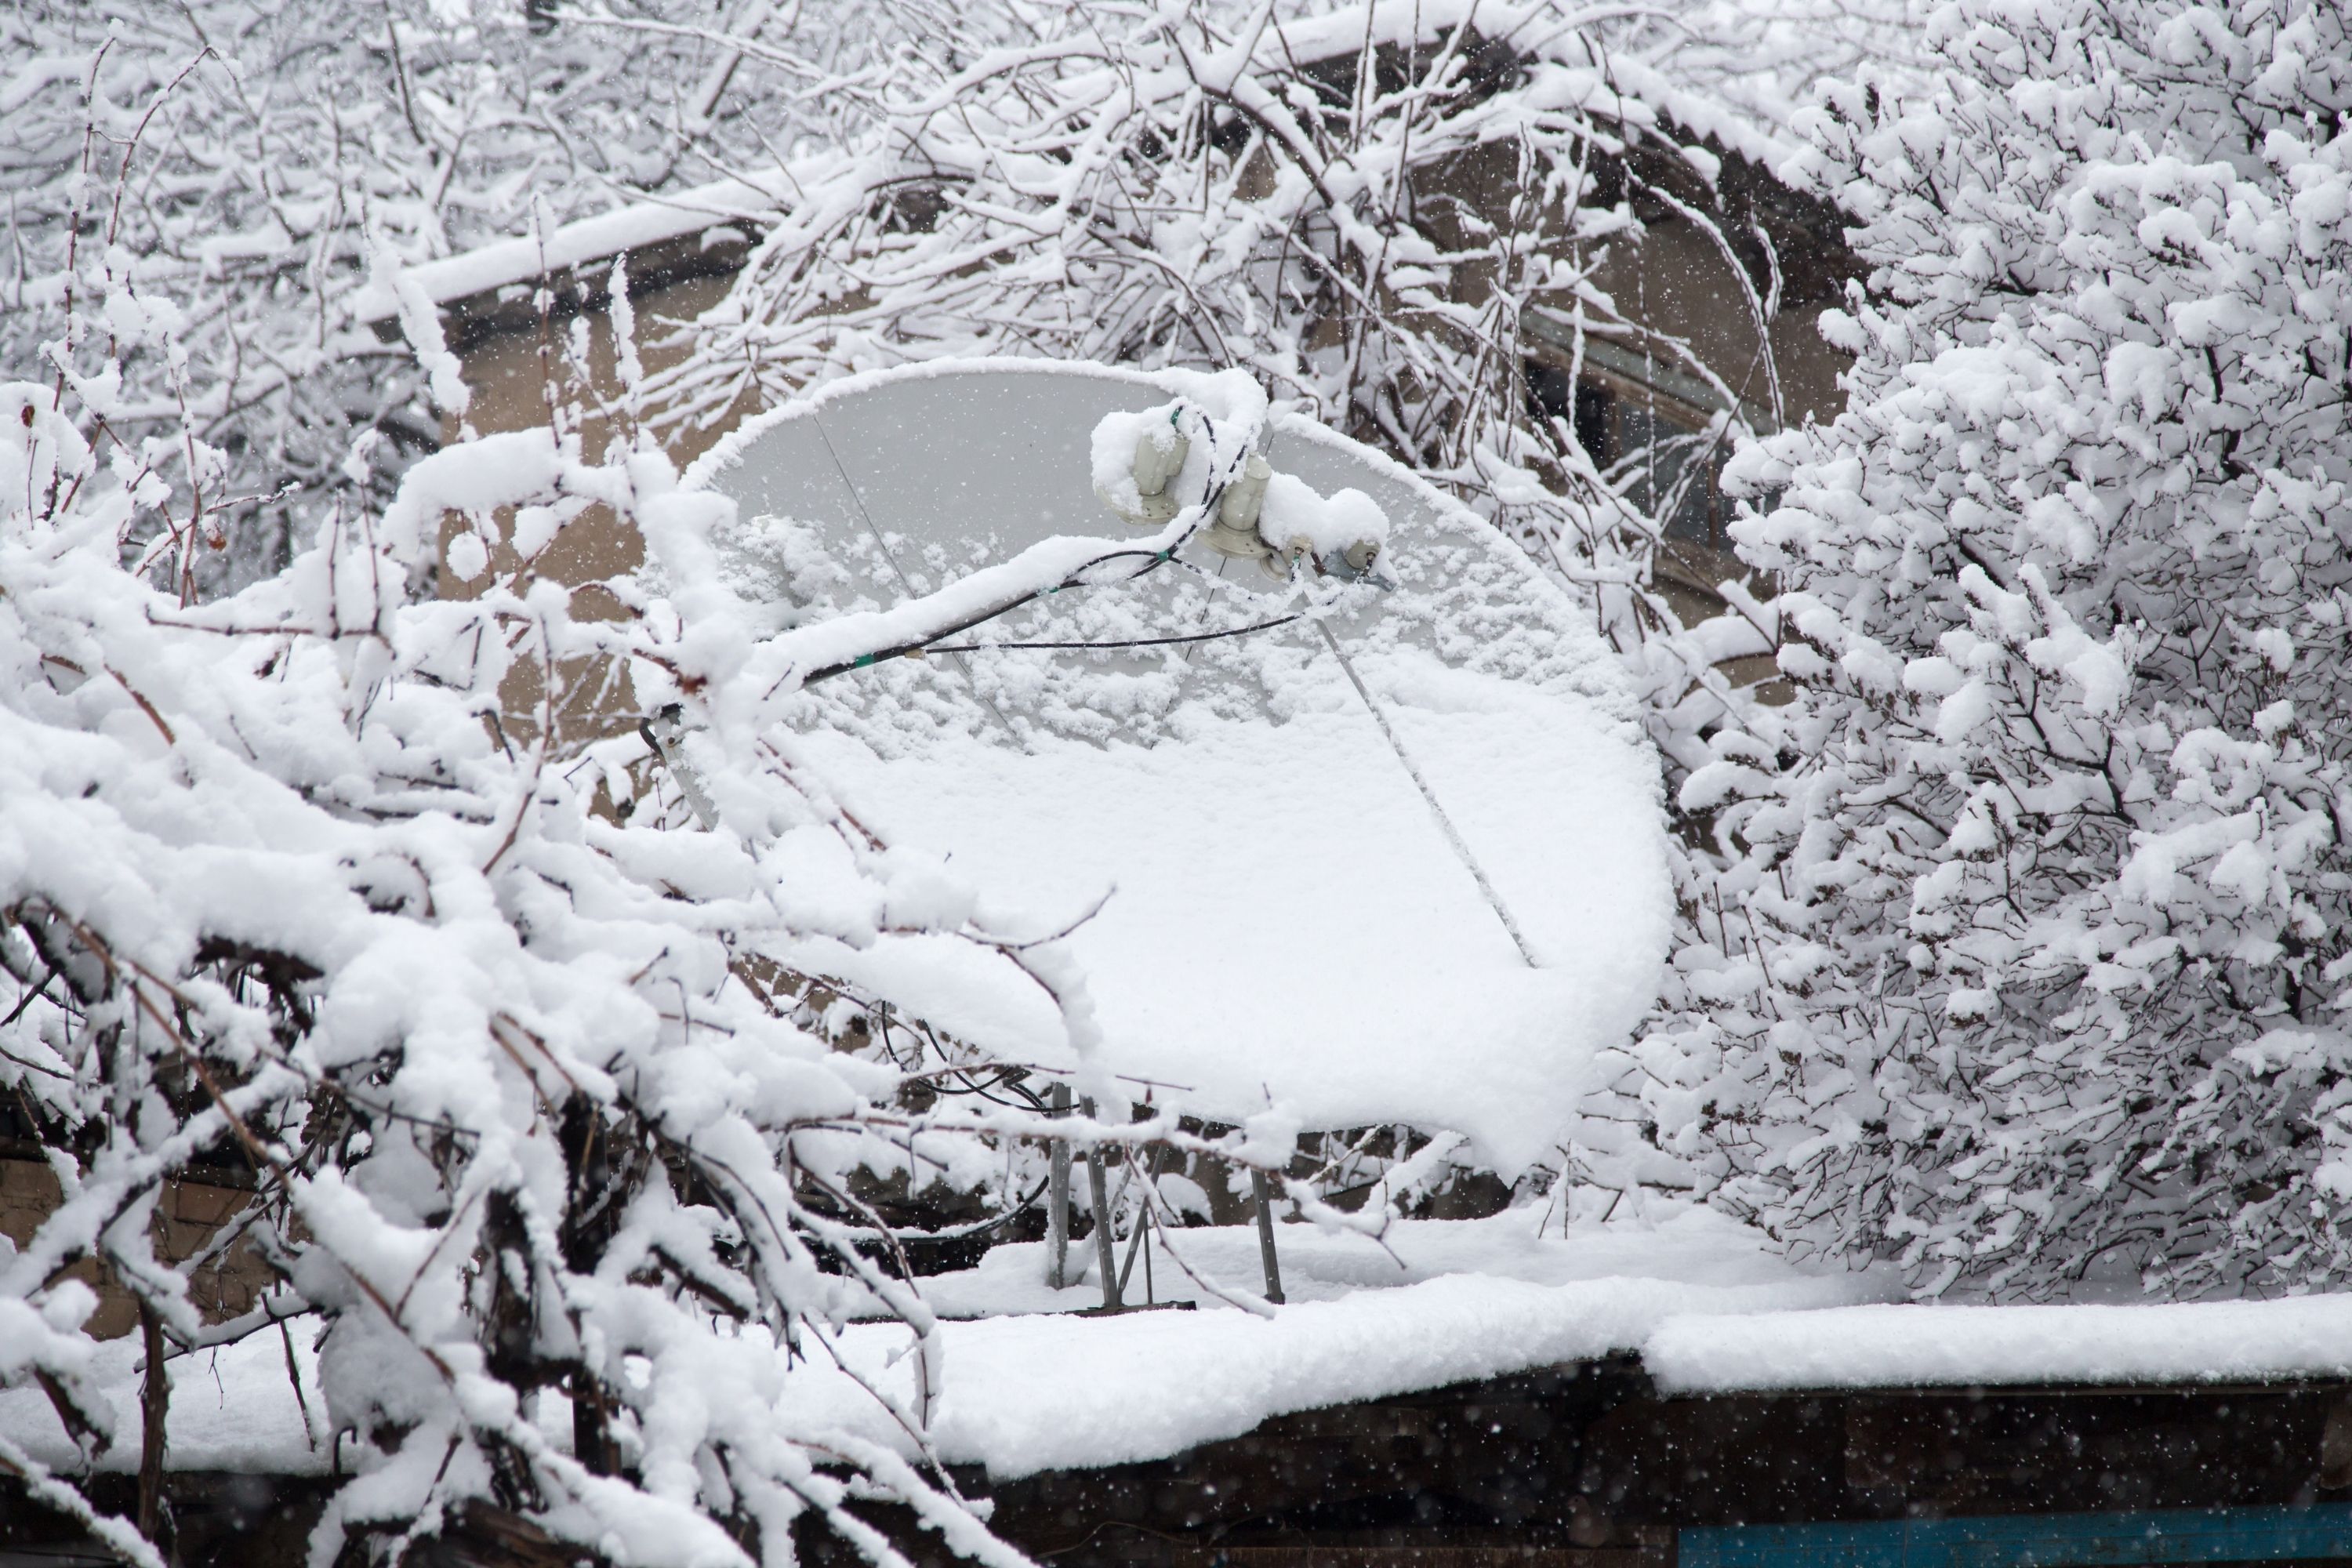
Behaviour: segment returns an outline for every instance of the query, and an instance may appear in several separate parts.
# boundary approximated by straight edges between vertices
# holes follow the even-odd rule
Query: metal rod
[[[1145,1252],[1147,1281],[1150,1276],[1147,1236],[1152,1184],[1156,1176],[1156,1168],[1159,1151],[1154,1149],[1147,1159],[1143,1174],[1144,1191],[1139,1196],[1139,1217],[1130,1239],[1126,1259],[1119,1271],[1118,1285],[1122,1301],[1131,1278],[1139,1251]],[[1147,1302],[1151,1299],[1147,1285]]]
[[[1118,1311],[1122,1308],[1103,1155],[1099,1147],[1091,1147],[1086,1154],[1091,1201],[1094,1213],[1094,1234],[1106,1310]],[[1096,1114],[1095,1103],[1089,1099],[1080,1106],[1085,1115],[1091,1120]]]
[[[1251,1174],[1265,1281],[1265,1299],[1278,1306],[1286,1301],[1281,1284],[1275,1237],[1273,1209],[1269,1180],[1264,1172],[1253,1170]]]
[[[1314,621],[1393,752],[1422,795],[1459,860],[1467,869],[1524,961],[1531,969],[1541,967],[1517,922],[1433,792],[1325,621]]]
[[[1067,1141],[1056,1138],[1051,1144],[1048,1207],[1048,1284],[1056,1290],[1067,1287],[1067,1253],[1069,1236],[1070,1152]],[[1056,1117],[1067,1116],[1072,1103],[1068,1085],[1057,1082],[1049,1091],[1050,1113]]]

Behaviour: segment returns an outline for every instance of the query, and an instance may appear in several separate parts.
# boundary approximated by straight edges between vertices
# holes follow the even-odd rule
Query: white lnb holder
[[[1274,472],[1263,455],[1253,451],[1245,458],[1241,472],[1225,485],[1215,519],[1204,536],[1204,542],[1219,553],[1236,559],[1265,560],[1274,552],[1258,531],[1267,486]]]
[[[1149,432],[1139,441],[1132,467],[1132,476],[1142,504],[1140,521],[1149,525],[1161,525],[1173,518],[1181,508],[1171,487],[1190,454],[1190,440],[1171,424],[1168,430]]]

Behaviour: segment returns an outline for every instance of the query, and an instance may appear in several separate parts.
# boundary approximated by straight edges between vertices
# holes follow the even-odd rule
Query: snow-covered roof
[[[972,1273],[929,1282],[943,1310],[979,1315],[946,1326],[946,1382],[934,1438],[949,1462],[981,1465],[994,1478],[1166,1458],[1294,1412],[1402,1394],[1617,1354],[1633,1354],[1667,1394],[2061,1384],[2200,1384],[2352,1377],[2352,1294],[2221,1303],[2022,1306],[1916,1305],[1886,1300],[1892,1284],[1871,1274],[1805,1270],[1772,1254],[1757,1234],[1706,1209],[1667,1208],[1654,1221],[1561,1226],[1530,1207],[1475,1222],[1400,1222],[1380,1241],[1288,1226],[1279,1231],[1287,1305],[1270,1321],[1202,1300],[1199,1310],[1096,1319],[1034,1315],[1038,1308],[1086,1304],[1091,1288],[1046,1292],[1039,1247],[998,1247]],[[814,1407],[888,1441],[881,1411],[839,1370],[810,1363],[791,1383]],[[1181,1233],[1186,1263],[1212,1279],[1247,1280],[1256,1265],[1255,1232],[1235,1228]],[[889,1390],[911,1375],[883,1365],[908,1339],[904,1329],[853,1327],[844,1349],[851,1363]]]
[[[942,1326],[944,1380],[931,1435],[942,1459],[983,1467],[993,1479],[1164,1458],[1286,1415],[1630,1352],[1668,1394],[2042,1385],[2161,1385],[2336,1380],[2352,1377],[2352,1294],[2203,1304],[1973,1306],[1891,1304],[1875,1276],[1805,1270],[1771,1255],[1755,1234],[1707,1211],[1664,1205],[1643,1219],[1564,1226],[1528,1207],[1481,1221],[1400,1221],[1381,1239],[1289,1224],[1279,1228],[1288,1304],[1269,1321],[1219,1303],[1159,1255],[1162,1297],[1198,1300],[1197,1310],[1141,1311],[1108,1319],[1069,1315],[1097,1300],[1092,1284],[1047,1290],[1039,1243],[1000,1246],[975,1269],[921,1281],[939,1310],[964,1316]],[[294,1323],[314,1442],[285,1376],[285,1351],[273,1331],[177,1362],[168,1456],[175,1468],[307,1473],[329,1468],[310,1322]],[[838,1420],[880,1442],[908,1447],[906,1431],[850,1377],[814,1347],[785,1381],[778,1420],[811,1429]],[[844,1361],[888,1394],[909,1386],[908,1331],[892,1323],[851,1323],[835,1342]],[[1258,1268],[1255,1230],[1227,1226],[1178,1232],[1185,1266],[1212,1282],[1246,1283]],[[0,1434],[46,1462],[71,1464],[73,1449],[38,1390],[0,1392]],[[101,1466],[137,1464],[138,1347],[130,1337],[101,1351],[102,1370],[125,1435]],[[538,1417],[559,1447],[570,1441],[569,1412],[551,1395]]]
[[[1882,75],[1904,75],[1917,29],[1916,0],[1860,0],[1836,5],[1758,0],[1691,0],[1645,11],[1655,24],[1653,35],[1621,47],[1562,26],[1558,7],[1542,0],[1376,0],[1369,8],[1352,4],[1270,26],[1257,35],[1252,58],[1267,65],[1349,58],[1365,47],[1429,45],[1466,25],[1536,68],[1529,88],[1543,110],[1574,109],[1605,121],[1666,128],[1773,173],[1801,147],[1791,121],[1821,79],[1868,65]],[[830,148],[765,170],[625,201],[604,213],[410,267],[406,272],[434,304],[449,305],[563,270],[758,222],[761,216],[788,209],[852,160]],[[353,315],[362,324],[388,323],[399,311],[392,287],[378,278],[353,296]]]
[[[643,197],[598,215],[567,223],[541,236],[520,236],[407,268],[406,274],[435,305],[448,305],[555,273],[681,240],[701,237],[706,247],[723,238],[741,238],[730,225],[755,222],[759,215],[774,211],[791,186],[784,170],[764,176],[726,179],[677,192]],[[389,281],[379,277],[359,289],[352,299],[353,319],[369,325],[396,319],[401,306]]]

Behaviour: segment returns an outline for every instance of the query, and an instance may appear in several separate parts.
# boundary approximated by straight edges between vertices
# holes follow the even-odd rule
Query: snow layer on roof
[[[770,177],[733,178],[634,201],[602,214],[567,223],[541,237],[523,235],[407,268],[404,273],[433,303],[444,305],[619,255],[696,235],[716,237],[712,232],[736,222],[756,223],[785,203],[780,192],[790,189],[789,177],[781,171]],[[401,307],[392,284],[377,277],[352,295],[352,315],[362,324],[394,320]]]
[[[983,1466],[993,1479],[1157,1459],[1245,1433],[1272,1417],[1628,1352],[1637,1354],[1665,1392],[2278,1381],[2352,1377],[2352,1294],[2235,1303],[1969,1307],[1872,1304],[1887,1283],[1871,1275],[1807,1272],[1772,1255],[1756,1234],[1710,1212],[1659,1203],[1647,1220],[1561,1224],[1532,1206],[1476,1222],[1398,1222],[1382,1241],[1290,1224],[1278,1230],[1290,1304],[1267,1321],[1223,1305],[1189,1283],[1163,1251],[1155,1258],[1161,1299],[1199,1300],[1199,1309],[1088,1319],[1067,1314],[1097,1300],[1091,1285],[1047,1291],[1036,1245],[1000,1247],[975,1270],[922,1280],[924,1294],[944,1311],[998,1314],[943,1325],[944,1378],[931,1436],[943,1459]],[[175,1468],[319,1473],[329,1468],[310,1320],[290,1325],[309,1404],[309,1430],[286,1377],[284,1347],[274,1331],[174,1360],[169,1461]],[[795,1426],[842,1422],[882,1443],[911,1447],[898,1423],[814,1346],[786,1379],[777,1420]],[[845,1361],[894,1396],[908,1387],[908,1331],[891,1323],[850,1323],[835,1342]],[[1219,1226],[1180,1233],[1186,1264],[1222,1288],[1254,1284],[1258,1260],[1254,1229]],[[101,1347],[99,1368],[117,1411],[120,1439],[99,1468],[135,1468],[139,1446],[138,1342],[127,1337]],[[29,1387],[0,1393],[0,1432],[46,1463],[71,1466],[76,1457],[47,1400]],[[559,1448],[570,1443],[569,1407],[550,1394],[534,1416]]]
[[[1278,1232],[1289,1304],[1267,1321],[1223,1304],[1192,1285],[1163,1249],[1153,1257],[1160,1300],[1199,1300],[1199,1310],[1090,1319],[1067,1314],[1100,1301],[1091,1281],[1057,1293],[1045,1288],[1042,1244],[999,1247],[976,1269],[919,1281],[941,1312],[999,1314],[944,1324],[945,1382],[932,1437],[948,1462],[981,1464],[1000,1479],[1045,1469],[1148,1460],[1248,1431],[1274,1415],[1428,1389],[1632,1349],[1674,1313],[1753,1312],[1853,1301],[1875,1288],[1861,1276],[1809,1274],[1769,1255],[1757,1235],[1709,1212],[1660,1205],[1657,1222],[1562,1225],[1532,1207],[1475,1222],[1397,1222],[1383,1240],[1286,1224]],[[291,1391],[277,1331],[175,1359],[168,1455],[174,1468],[320,1473],[329,1466],[311,1319],[290,1324],[315,1444]],[[897,1420],[813,1345],[787,1379],[778,1420],[815,1429],[838,1424],[904,1450],[911,1446]],[[1234,1226],[1180,1232],[1184,1263],[1222,1289],[1255,1287],[1259,1265],[1255,1228]],[[139,1350],[134,1335],[101,1346],[98,1373],[116,1408],[118,1440],[100,1468],[135,1468],[139,1448]],[[895,1396],[908,1390],[907,1330],[882,1322],[848,1324],[835,1342],[844,1361]],[[75,1450],[37,1388],[0,1391],[0,1433],[47,1463],[71,1467]],[[552,1442],[569,1447],[569,1408],[555,1395],[533,1414]],[[1129,1294],[1144,1294],[1139,1262]]]
[[[1256,40],[1252,58],[1265,66],[1349,57],[1370,43],[1400,47],[1433,46],[1463,25],[1512,49],[1529,66],[1529,109],[1578,110],[1649,131],[1664,125],[1776,171],[1801,145],[1793,121],[1823,80],[1868,69],[1892,83],[1916,80],[1925,73],[1925,0],[1676,0],[1626,14],[1633,24],[1580,30],[1566,26],[1551,0],[1387,0],[1311,11],[1255,32],[1255,1],[1233,7],[1235,30]],[[786,166],[640,197],[539,236],[519,236],[406,268],[430,300],[446,305],[562,270],[741,222],[754,227],[862,163],[887,175],[887,163],[844,147],[794,158]],[[369,325],[394,320],[399,303],[387,281],[379,277],[353,295],[353,317]]]
[[[998,1318],[951,1325],[934,1439],[948,1462],[980,1464],[998,1481],[1048,1470],[1150,1461],[1246,1433],[1271,1417],[1597,1358],[1637,1343],[1660,1319],[1677,1312],[1720,1312],[1793,1304],[1831,1293],[1818,1283],[1738,1287],[1616,1277],[1552,1285],[1452,1274],[1408,1286],[1287,1307],[1270,1321],[1234,1311],[1145,1312],[1097,1321],[1042,1316]],[[840,1371],[808,1363],[788,1384],[827,1417],[854,1420],[876,1441],[889,1440],[879,1414]],[[907,1339],[903,1331],[854,1330],[845,1358],[869,1376],[899,1382],[881,1363]]]
[[[1785,163],[1805,144],[1797,121],[1825,82],[1865,75],[1900,91],[1915,89],[1936,67],[1926,47],[1927,22],[1936,0],[1672,0],[1647,14],[1638,33],[1600,52],[1600,66],[1628,99],[1646,104],[1683,134],[1714,142],[1780,175]]]
[[[1869,1305],[1829,1310],[1734,1318],[1677,1319],[1662,1323],[1642,1346],[1644,1363],[1665,1389],[1698,1391],[2091,1384],[2249,1382],[2352,1375],[2352,1295],[2324,1295],[2268,1300],[2192,1303],[1971,1306]]]
[[[1850,65],[1853,53],[1830,47],[1837,33],[1823,17],[1809,25],[1803,10],[1734,0],[1711,0],[1655,7],[1641,26],[1578,28],[1563,25],[1561,9],[1550,0],[1380,0],[1369,8],[1351,5],[1271,27],[1255,55],[1259,61],[1345,59],[1365,47],[1430,49],[1466,25],[1479,39],[1514,53],[1529,73],[1521,89],[1540,110],[1574,110],[1644,131],[1664,123],[1770,168],[1798,147],[1789,127],[1791,115],[1828,58]]]

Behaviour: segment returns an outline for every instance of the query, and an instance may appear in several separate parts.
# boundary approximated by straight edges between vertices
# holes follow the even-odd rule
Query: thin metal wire
[[[1542,968],[1517,922],[1382,710],[1348,658],[1328,624],[1318,617],[1313,620],[1391,749],[1426,802],[1455,855],[1465,867],[1529,968]]]

